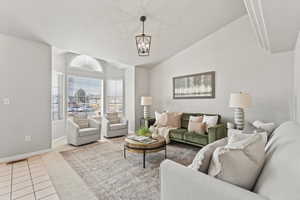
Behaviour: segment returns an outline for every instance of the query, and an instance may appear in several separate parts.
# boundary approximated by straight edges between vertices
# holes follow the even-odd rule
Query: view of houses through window
[[[124,93],[123,90],[123,79],[110,80],[106,80],[104,85],[104,80],[93,78],[77,76],[71,75],[67,77],[66,93],[67,93],[66,99],[68,116],[72,116],[76,113],[86,113],[90,117],[102,116],[104,101],[106,101],[106,113],[117,112],[121,118],[123,114],[124,105],[123,98]],[[64,97],[64,85],[65,83],[64,74],[56,72],[53,74],[52,95],[52,120],[60,120],[64,119],[64,104],[65,106]],[[105,92],[106,98],[104,99],[102,92],[103,91],[103,87],[105,87]]]
[[[123,80],[107,80],[107,86],[106,84],[107,94],[106,92],[107,98],[107,111],[108,113],[117,112],[119,115],[121,117],[123,113]]]
[[[68,76],[67,88],[68,92],[68,105],[67,109],[68,115],[72,115],[75,113],[85,113],[89,115],[87,116],[97,116],[101,115],[101,110],[103,102],[103,98],[102,91],[103,81],[99,79],[75,76]]]

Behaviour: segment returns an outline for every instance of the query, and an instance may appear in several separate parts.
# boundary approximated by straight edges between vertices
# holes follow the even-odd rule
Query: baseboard
[[[63,136],[52,140],[52,148],[57,146],[57,144],[65,143],[68,144],[64,141],[66,141],[67,136]]]
[[[32,156],[34,156],[46,153],[51,151],[51,149],[44,149],[46,150],[42,150],[34,152],[33,152],[22,154],[20,154],[8,157],[0,158],[0,163],[4,163],[16,161],[28,158]]]

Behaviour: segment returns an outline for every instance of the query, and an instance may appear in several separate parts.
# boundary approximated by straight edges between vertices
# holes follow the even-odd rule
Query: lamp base
[[[234,121],[236,125],[236,128],[240,130],[243,130],[244,128],[244,112],[243,108],[235,108],[234,111]]]
[[[148,106],[144,106],[144,117],[145,121],[144,119],[145,123],[145,127],[148,127],[148,120],[147,120],[149,117],[149,111]]]

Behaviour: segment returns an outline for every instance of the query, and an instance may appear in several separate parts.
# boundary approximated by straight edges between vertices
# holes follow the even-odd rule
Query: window
[[[64,75],[63,73],[54,71],[53,73],[52,80],[52,113],[52,120],[60,120],[64,119]]]
[[[103,104],[102,91],[102,81],[103,80],[84,77],[74,76],[69,76],[68,79],[68,113],[69,115],[73,115],[75,113],[85,113],[92,117],[101,115],[101,109]]]
[[[119,113],[119,116],[122,116],[123,112],[123,106],[124,108],[123,101],[123,80],[107,80],[106,90],[107,92],[106,97],[107,95],[107,111],[108,113],[112,112],[116,112]]]
[[[78,55],[71,61],[70,66],[76,68],[84,70],[100,72],[103,72],[102,66],[100,64],[97,60],[89,56],[83,55]]]

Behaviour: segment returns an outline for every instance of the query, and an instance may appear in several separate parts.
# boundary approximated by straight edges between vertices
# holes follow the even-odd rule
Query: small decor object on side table
[[[145,119],[143,116],[141,119],[140,117],[140,127],[145,127],[145,124],[147,124],[147,128],[151,128],[149,127],[155,124],[155,118],[149,118]]]
[[[236,128],[243,131],[245,118],[244,115],[244,108],[247,108],[251,106],[251,97],[249,94],[240,92],[241,93],[232,93],[230,96],[229,107],[231,107],[235,109],[234,112],[234,121],[236,125]]]

